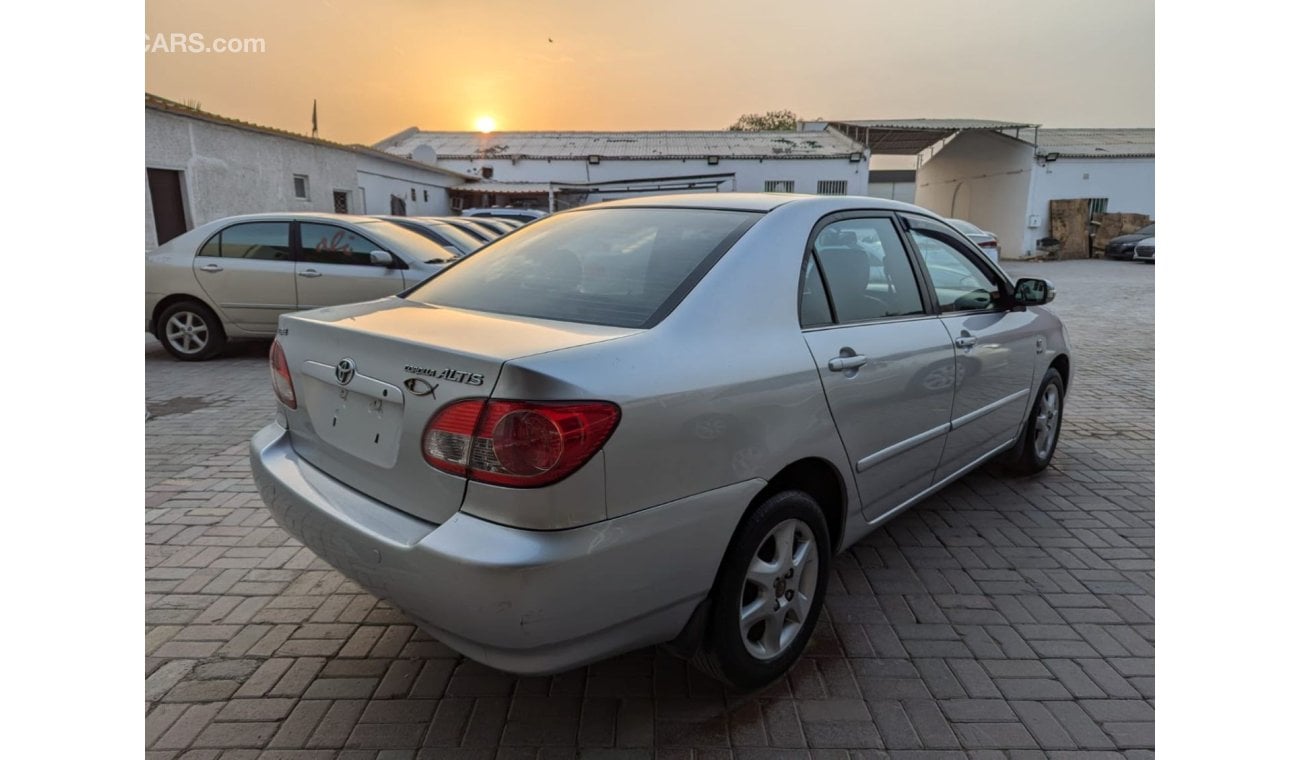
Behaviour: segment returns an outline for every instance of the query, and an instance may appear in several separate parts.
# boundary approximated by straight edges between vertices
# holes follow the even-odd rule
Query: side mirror
[[[388,267],[392,265],[394,260],[392,254],[381,250],[374,250],[369,253],[370,261],[372,265]]]
[[[1014,291],[1014,300],[1017,305],[1027,306],[1048,304],[1054,300],[1056,291],[1051,282],[1045,279],[1033,278],[1023,278],[1017,281]]]

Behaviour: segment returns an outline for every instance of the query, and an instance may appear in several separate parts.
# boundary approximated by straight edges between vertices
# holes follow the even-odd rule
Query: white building
[[[146,120],[146,250],[188,230],[216,219],[247,212],[316,211],[371,214],[446,214],[449,209],[448,189],[473,178],[361,146],[347,146],[219,116],[147,94],[145,98]]]
[[[481,182],[456,187],[451,193],[453,208],[514,205],[554,210],[631,195],[666,192],[787,192],[862,195],[867,191],[868,157],[862,146],[841,133],[765,132],[429,132],[411,128],[375,144],[376,149],[479,178]]]
[[[1095,212],[1154,214],[1154,129],[1039,129],[1023,133],[1020,139],[998,131],[963,132],[952,138],[919,167],[917,174],[917,204],[945,215],[965,219],[998,235],[1004,256],[1017,257],[1032,254],[1037,240],[1050,236],[1049,207],[1050,200],[1089,199]]]
[[[1030,123],[956,119],[910,119],[906,120],[829,121],[803,122],[800,129],[818,133],[839,132],[864,145],[872,156],[916,156],[915,203],[944,216],[965,219],[997,235],[1004,257],[1022,257],[1033,252],[1037,240],[1049,236],[1049,201],[1060,199],[1089,199],[1095,211],[1154,214],[1154,129],[1045,129]],[[871,193],[882,196],[886,190],[881,186]],[[873,185],[880,172],[873,173]]]

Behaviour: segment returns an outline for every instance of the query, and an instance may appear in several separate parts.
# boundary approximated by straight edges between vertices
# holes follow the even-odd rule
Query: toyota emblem
[[[336,364],[335,373],[336,378],[341,385],[346,385],[353,379],[356,369],[356,365],[354,360],[350,358],[343,358]]]

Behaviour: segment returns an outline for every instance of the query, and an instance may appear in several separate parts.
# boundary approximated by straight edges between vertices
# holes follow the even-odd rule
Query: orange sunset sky
[[[206,41],[221,38],[262,38],[265,53],[146,52],[146,91],[179,101],[198,101],[206,111],[304,133],[310,131],[312,99],[318,99],[321,138],[368,144],[408,127],[470,131],[486,115],[502,130],[722,129],[742,113],[790,108],[801,117],[842,119],[952,117],[1022,120],[1052,126],[1153,126],[1153,3],[1140,0],[900,0],[894,2],[803,0],[592,2],[573,0],[379,0],[372,2],[333,0],[151,0],[146,11],[146,46],[159,35],[201,33]]]

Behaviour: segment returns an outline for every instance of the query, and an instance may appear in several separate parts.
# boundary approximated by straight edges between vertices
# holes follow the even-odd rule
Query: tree
[[[798,127],[798,116],[790,110],[781,110],[777,111],[770,111],[764,114],[751,113],[740,116],[734,124],[729,127],[729,131],[795,131]]]

